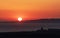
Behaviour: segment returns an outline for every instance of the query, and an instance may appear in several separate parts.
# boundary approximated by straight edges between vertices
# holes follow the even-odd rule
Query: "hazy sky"
[[[29,19],[33,19],[46,18],[60,18],[60,0],[0,0],[0,19],[4,19],[8,20],[6,19],[11,20],[17,20],[18,17],[22,17],[24,19],[28,20]]]

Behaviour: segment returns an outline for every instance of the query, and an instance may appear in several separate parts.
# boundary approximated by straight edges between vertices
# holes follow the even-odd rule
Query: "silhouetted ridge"
[[[60,23],[60,19],[39,19],[35,20],[30,20],[22,21],[19,23]],[[20,21],[3,21],[5,22],[0,22],[1,23],[16,23]]]
[[[31,22],[32,23],[60,23],[60,19],[40,19],[36,20],[29,20],[24,22],[26,23],[27,21],[27,23]]]

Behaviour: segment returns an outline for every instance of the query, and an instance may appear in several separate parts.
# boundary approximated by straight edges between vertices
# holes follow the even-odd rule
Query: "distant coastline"
[[[19,23],[60,23],[60,19],[39,19],[35,20],[30,20],[22,21]],[[0,23],[16,23],[20,21],[2,21],[4,22],[0,21]]]

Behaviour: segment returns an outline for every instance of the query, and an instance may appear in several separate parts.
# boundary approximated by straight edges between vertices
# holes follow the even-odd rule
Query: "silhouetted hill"
[[[22,21],[25,23],[60,23],[60,19],[36,19],[38,20],[34,20]]]
[[[35,20],[30,20],[22,21],[19,23],[60,23],[60,19],[39,19]],[[3,21],[5,22],[0,22],[1,23],[16,23],[20,21]]]

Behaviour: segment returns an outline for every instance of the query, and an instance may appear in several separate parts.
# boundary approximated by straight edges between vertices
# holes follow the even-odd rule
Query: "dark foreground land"
[[[31,37],[36,38],[40,38],[41,37],[45,38],[49,37],[47,38],[51,37],[55,38],[53,37],[60,37],[60,29],[51,29],[45,30],[41,29],[43,30],[31,31],[19,32],[0,32],[0,37],[9,38],[21,38],[19,37],[24,38],[33,38]],[[30,21],[32,20],[28,21],[23,22],[25,21],[21,22],[24,23],[22,22],[27,23],[60,23],[60,19],[44,19],[46,20],[43,19],[41,20],[34,20]],[[10,22],[0,22],[1,23],[10,23]],[[16,22],[12,22],[11,23],[15,23]]]
[[[42,38],[49,37],[60,37],[60,29],[50,29],[46,30],[42,30],[34,31],[29,32],[31,31],[25,32],[8,32],[2,33],[1,31],[0,36],[1,37],[9,37],[18,38],[22,37],[25,38],[26,37],[31,38],[32,37],[37,38],[44,37]]]

